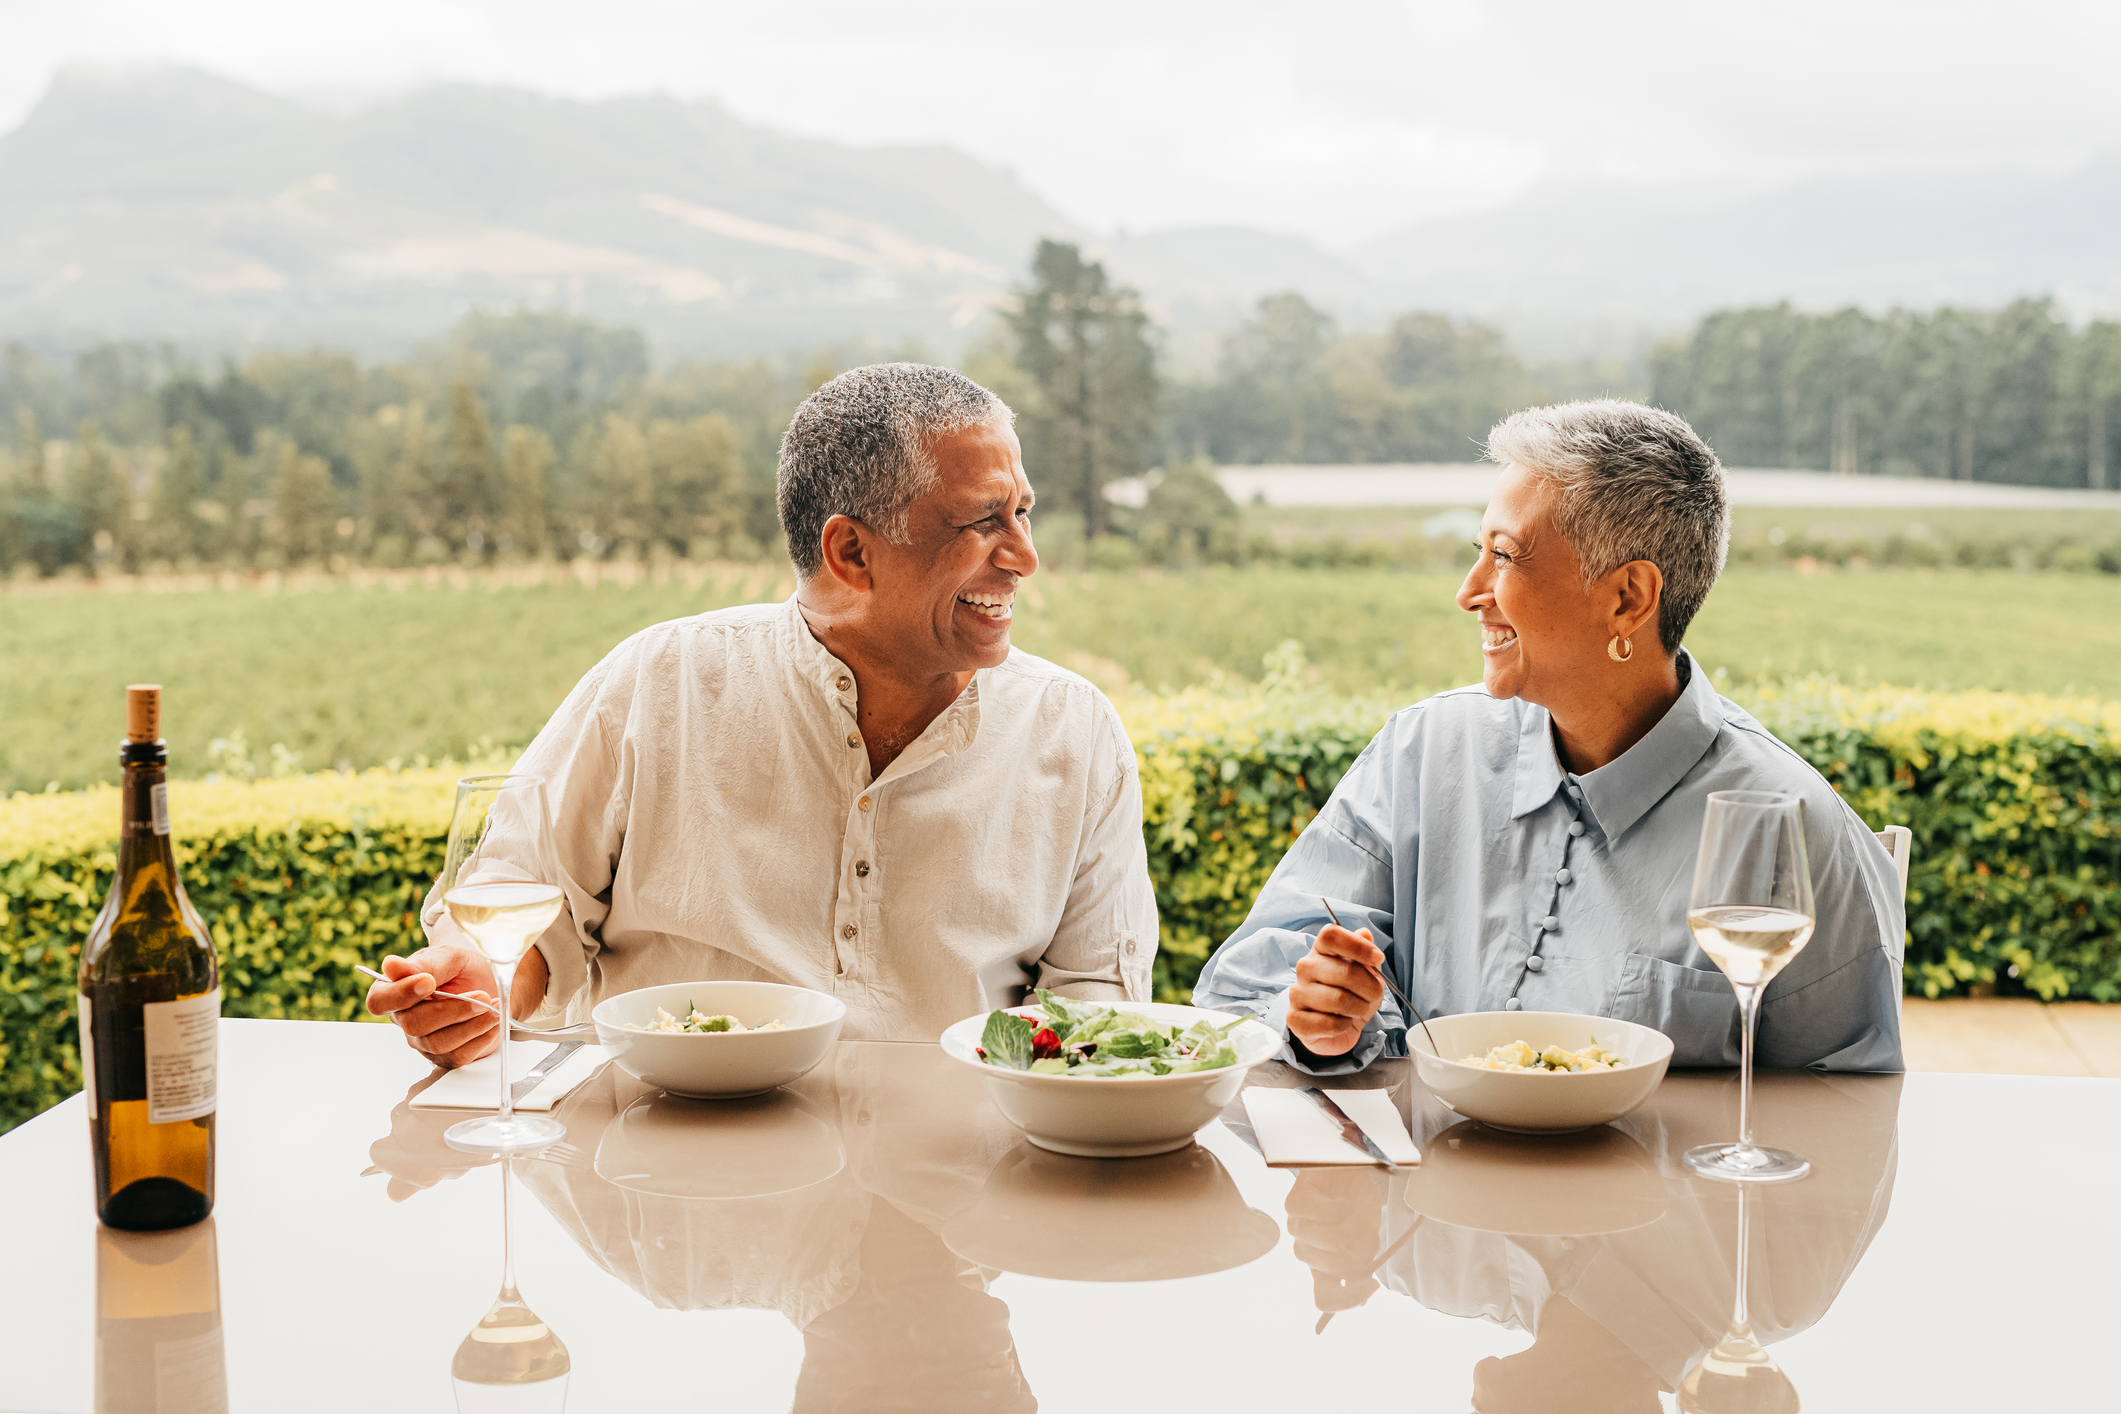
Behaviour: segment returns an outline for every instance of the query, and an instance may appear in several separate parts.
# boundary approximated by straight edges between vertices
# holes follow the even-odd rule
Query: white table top
[[[1516,1140],[1463,1124],[1430,1099],[1402,1062],[1358,1083],[1388,1083],[1428,1156],[1419,1173],[1269,1170],[1247,1142],[1239,1105],[1178,1156],[1130,1161],[1067,1160],[1029,1147],[934,1046],[845,1043],[804,1082],[761,1100],[715,1104],[664,1098],[610,1068],[554,1111],[570,1132],[555,1150],[511,1163],[518,1289],[569,1350],[568,1408],[764,1410],[1299,1409],[1651,1411],[1676,1407],[1669,1389],[1723,1328],[1731,1303],[1737,1202],[1733,1189],[1684,1176],[1676,1154],[1735,1127],[1735,1076],[1675,1073],[1644,1110],[1584,1139]],[[553,1409],[554,1384],[452,1389],[451,1356],[492,1302],[501,1275],[501,1166],[447,1150],[438,1135],[456,1116],[406,1106],[428,1067],[382,1026],[226,1021],[216,1216],[180,1239],[106,1233],[93,1219],[86,1120],[78,1097],[0,1139],[0,1210],[10,1214],[0,1305],[0,1411]],[[1815,1173],[1752,1199],[1751,1315],[1808,1412],[2099,1408],[2111,1400],[2111,1291],[2121,1264],[2121,1081],[1978,1076],[1816,1077],[1762,1077],[1759,1138],[1808,1153]],[[1273,1065],[1256,1082],[1295,1083]]]

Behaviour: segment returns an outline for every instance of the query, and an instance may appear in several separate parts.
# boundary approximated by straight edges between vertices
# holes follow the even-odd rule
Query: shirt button
[[[850,733],[847,738],[847,743],[850,748],[857,747],[861,744],[861,739],[858,733]]]
[[[1557,931],[1559,927],[1558,917],[1549,915],[1540,920],[1540,928],[1545,931]]]
[[[1572,782],[1567,785],[1568,793],[1573,797],[1580,798],[1582,795],[1582,788],[1577,784]]]
[[[870,796],[864,795],[858,800],[858,807],[861,811],[866,812],[870,810],[872,806],[872,800]]]
[[[1136,941],[1129,940],[1124,943],[1123,948],[1124,952],[1128,955],[1134,955],[1137,949]]]
[[[1527,958],[1525,966],[1528,970],[1536,973],[1542,971],[1544,964],[1543,959],[1540,955],[1534,954]]]
[[[843,674],[836,679],[836,686],[838,690],[843,692],[849,689],[852,685],[851,678]]]
[[[1565,867],[1557,870],[1556,877],[1558,883],[1564,885],[1569,884],[1572,880],[1572,875],[1570,870]]]
[[[841,932],[843,939],[851,940],[857,935],[857,929],[855,925],[849,924],[844,926]]]
[[[1506,1001],[1505,1006],[1505,1010],[1510,1011],[1518,1011],[1522,1009],[1522,1003],[1519,998],[1513,996]]]
[[[1585,831],[1584,825],[1579,821],[1571,821],[1567,828],[1568,834],[1573,837],[1579,837],[1583,835]]]
[[[857,877],[865,878],[871,873],[871,865],[866,861],[858,861],[855,867]]]

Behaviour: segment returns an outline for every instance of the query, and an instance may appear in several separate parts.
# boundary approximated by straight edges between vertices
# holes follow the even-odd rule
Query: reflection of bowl
[[[1591,1236],[1627,1231],[1656,1221],[1668,1208],[1668,1193],[1651,1157],[1633,1138],[1617,1129],[1602,1126],[1567,1135],[1526,1136],[1502,1132],[1472,1121],[1462,1121],[1425,1144],[1421,1165],[1409,1174],[1404,1197],[1409,1207],[1439,1222],[1480,1231],[1522,1236]]]
[[[836,1130],[788,1097],[779,1096],[729,1104],[707,1105],[656,1093],[638,1099],[606,1124],[595,1153],[594,1168],[599,1177],[620,1187],[652,1196],[697,1199],[751,1198],[784,1193],[825,1181],[841,1171],[846,1159]]]
[[[1282,1041],[1266,1026],[1253,1020],[1230,1033],[1239,1061],[1221,1069],[1165,1076],[1123,1079],[1089,1079],[1018,1071],[988,1065],[975,1054],[989,1014],[982,1013],[954,1024],[941,1035],[943,1051],[979,1072],[996,1107],[1038,1146],[1061,1153],[1092,1157],[1130,1157],[1159,1154],[1184,1147],[1235,1098],[1247,1070],[1279,1052]],[[1203,1019],[1227,1024],[1234,1016],[1175,1004],[1131,1003],[1124,1009],[1161,1023],[1187,1027]]]
[[[1129,1163],[1066,1157],[1023,1143],[997,1163],[974,1206],[943,1224],[942,1239],[953,1252],[977,1265],[1040,1278],[1106,1282],[1166,1280],[1200,1276],[1244,1265],[1271,1251],[1279,1236],[1274,1219],[1247,1206],[1216,1156],[1197,1145]]]
[[[1427,1025],[1443,1055],[1433,1055],[1420,1031],[1410,1037],[1409,1047],[1420,1078],[1437,1099],[1458,1113],[1499,1128],[1530,1133],[1568,1132],[1602,1124],[1628,1113],[1648,1098],[1663,1078],[1674,1049],[1671,1039],[1652,1028],[1621,1020],[1579,1014],[1496,1011],[1432,1018]],[[1593,1040],[1627,1063],[1620,1069],[1576,1073],[1521,1070],[1489,1070],[1461,1063],[1462,1056],[1487,1054],[1492,1049],[1521,1039],[1537,1050],[1553,1044],[1577,1050]]]
[[[729,1098],[760,1094],[801,1077],[817,1065],[837,1040],[846,1011],[843,1002],[807,988],[768,983],[723,981],[679,983],[630,991],[605,999],[591,1012],[600,1043],[623,1070],[643,1081],[681,1095],[699,1098]],[[780,1019],[783,1029],[769,1031],[696,1034],[631,1031],[626,1025],[653,1023],[658,1006],[682,1017],[691,1005],[708,1014],[727,1014],[752,1027]]]

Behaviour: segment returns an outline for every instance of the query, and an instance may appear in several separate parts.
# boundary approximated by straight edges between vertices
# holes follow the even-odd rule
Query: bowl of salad
[[[1053,1152],[1090,1157],[1136,1157],[1177,1151],[1234,1100],[1248,1070],[1281,1050],[1280,1036],[1255,1019],[1179,1005],[1147,1003],[1107,1004],[1072,1000],[1041,990],[1030,1004],[969,1017],[947,1029],[940,1040],[945,1053],[980,1072],[995,1106],[1036,1145]]]
[[[637,989],[605,999],[591,1011],[600,1043],[623,1070],[644,1082],[685,1097],[722,1099],[761,1094],[801,1077],[819,1064],[838,1037],[847,1009],[837,998],[806,988],[762,982],[701,981]]]
[[[1455,1112],[1503,1130],[1525,1133],[1557,1133],[1581,1130],[1621,1117],[1645,1101],[1663,1079],[1674,1049],[1671,1039],[1653,1028],[1626,1021],[1583,1014],[1499,1011],[1430,1018],[1428,1035],[1416,1027],[1407,1042],[1419,1077],[1435,1097]],[[1431,1034],[1440,1054],[1430,1048]]]

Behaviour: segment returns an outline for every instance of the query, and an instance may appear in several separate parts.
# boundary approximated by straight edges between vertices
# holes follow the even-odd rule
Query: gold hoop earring
[[[1610,658],[1615,662],[1626,663],[1632,659],[1632,639],[1623,640],[1616,634],[1609,642],[1607,650]]]

